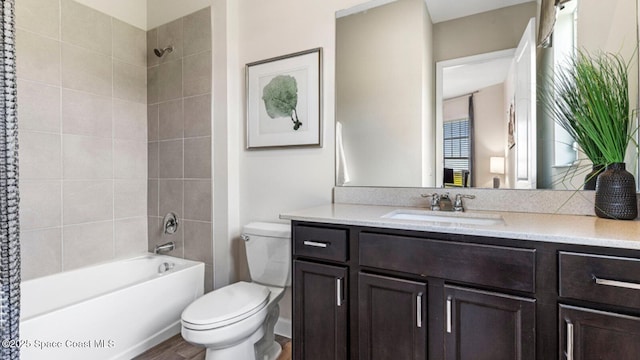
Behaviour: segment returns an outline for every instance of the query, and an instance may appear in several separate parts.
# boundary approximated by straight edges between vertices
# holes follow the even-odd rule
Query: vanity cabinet
[[[293,265],[293,286],[295,290],[293,296],[294,326],[294,355],[295,359],[316,360],[325,360],[329,359],[344,360],[349,359],[348,348],[349,319],[348,302],[349,277],[346,262],[348,254],[348,230],[324,227],[308,226],[298,226],[293,228],[292,235],[294,260]]]
[[[605,359],[626,360],[637,360],[640,356],[640,317],[622,315],[614,313],[564,305],[560,305],[559,313],[560,319],[561,345],[560,359],[575,360]]]
[[[358,321],[360,332],[359,359],[392,359],[427,360],[426,346],[427,336],[426,312],[427,286],[426,282],[419,282],[371,274],[359,273],[358,308]]]
[[[344,290],[347,286],[347,269],[343,267],[333,266],[302,261],[294,261],[294,268],[294,310],[296,314],[294,330],[295,352],[295,359],[318,360],[324,360],[329,359],[344,360],[348,359],[347,350],[347,330],[348,325],[346,301],[343,296]]]
[[[571,360],[596,359],[636,360],[640,358],[640,317],[607,311],[608,307],[640,308],[640,260],[634,258],[610,256],[560,251],[559,256],[559,295],[564,298],[559,306],[560,358]],[[571,300],[591,302],[588,308],[563,304]]]
[[[446,310],[445,341],[445,359],[450,360],[464,359],[483,360],[511,360],[515,359],[528,360],[535,360],[535,300],[526,298],[453,286],[445,285]]]
[[[294,221],[292,228],[294,280],[293,285],[294,311],[293,351],[295,360],[336,359],[419,360],[428,359],[463,360],[640,359],[640,251],[633,250],[455,234]]]

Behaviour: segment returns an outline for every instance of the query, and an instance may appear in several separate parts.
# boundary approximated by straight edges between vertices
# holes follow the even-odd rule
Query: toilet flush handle
[[[245,241],[246,242],[250,241],[250,237],[248,235],[244,234],[242,234],[241,237],[241,239]]]

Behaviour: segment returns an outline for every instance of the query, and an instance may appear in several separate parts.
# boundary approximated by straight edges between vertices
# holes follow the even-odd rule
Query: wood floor
[[[205,360],[205,349],[188,343],[178,334],[150,349],[144,353],[134,358],[136,360]],[[291,360],[291,344],[290,339],[277,335],[276,336],[276,341],[282,345],[283,351],[277,360]]]

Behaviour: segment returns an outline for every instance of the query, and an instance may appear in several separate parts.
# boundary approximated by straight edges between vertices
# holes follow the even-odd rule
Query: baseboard
[[[291,320],[289,319],[284,318],[280,317],[277,322],[274,329],[275,334],[289,338],[291,338],[292,331],[292,327]]]

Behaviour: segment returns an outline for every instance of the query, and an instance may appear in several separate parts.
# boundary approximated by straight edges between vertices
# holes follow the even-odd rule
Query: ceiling
[[[532,1],[533,0],[447,0],[425,0],[428,9],[433,23],[437,23],[462,17],[489,11],[504,7],[511,6]]]
[[[472,93],[481,89],[504,82],[506,79],[508,71],[512,61],[512,57],[500,58],[467,64],[454,66],[443,69],[443,99],[448,99]]]

